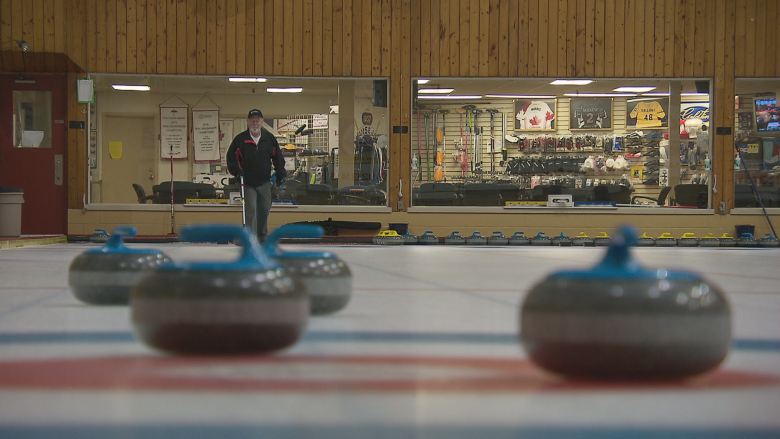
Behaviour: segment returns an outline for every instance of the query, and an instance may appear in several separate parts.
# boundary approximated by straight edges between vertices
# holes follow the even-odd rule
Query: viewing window
[[[13,95],[13,116],[14,146],[18,148],[51,148],[52,104],[51,91],[30,91],[14,90]]]

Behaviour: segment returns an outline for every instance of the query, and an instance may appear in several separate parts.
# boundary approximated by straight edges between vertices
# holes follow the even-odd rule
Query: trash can
[[[389,223],[389,229],[392,230],[396,231],[399,235],[403,235],[407,233],[408,231],[408,223]]]
[[[22,203],[24,202],[22,189],[6,188],[0,188],[0,236],[5,237],[19,237],[21,234],[21,213]]]
[[[754,234],[755,230],[755,226],[753,225],[737,225],[735,226],[736,230],[736,238],[740,238],[744,234],[748,233],[751,235],[755,236]]]

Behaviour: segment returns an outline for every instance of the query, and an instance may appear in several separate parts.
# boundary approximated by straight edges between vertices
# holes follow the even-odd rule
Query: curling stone
[[[496,246],[502,246],[508,244],[508,238],[500,231],[494,231],[492,236],[487,238],[487,245]]]
[[[563,234],[563,232],[561,232],[561,234],[558,236],[552,238],[552,245],[555,246],[572,246],[573,244],[572,239],[567,236]]]
[[[346,307],[352,295],[352,272],[346,263],[331,252],[284,252],[279,246],[280,238],[320,238],[323,234],[323,229],[319,226],[291,224],[279,227],[270,233],[262,245],[262,249],[268,257],[282,264],[288,274],[298,276],[304,283],[309,294],[311,315],[331,314]]]
[[[720,240],[711,233],[707,233],[706,235],[699,240],[699,246],[702,247],[716,247],[720,246]]]
[[[100,229],[95,229],[95,231],[90,237],[90,242],[95,243],[104,243],[108,241],[109,237],[109,235],[105,229],[99,228]]]
[[[648,247],[655,246],[656,242],[656,240],[648,235],[646,231],[641,236],[637,238],[637,242],[636,245],[638,247]]]
[[[131,318],[137,337],[152,347],[169,352],[187,354],[247,354],[271,352],[291,346],[299,339],[308,321],[310,310],[309,295],[303,280],[288,273],[282,265],[267,256],[249,230],[239,225],[191,225],[180,230],[180,240],[190,242],[208,242],[231,241],[240,243],[242,253],[238,260],[213,262],[195,261],[169,262],[146,274],[132,287],[130,296]]]
[[[373,239],[373,243],[377,245],[393,246],[400,245],[404,245],[404,240],[396,231],[392,230],[385,230],[376,235]]]
[[[740,237],[736,241],[736,245],[739,247],[758,247],[758,240],[754,237],[752,233],[742,233]]]
[[[632,227],[621,227],[600,264],[589,270],[573,270],[553,273],[529,292],[520,310],[520,339],[531,361],[549,371],[570,377],[606,380],[650,380],[677,379],[702,373],[717,367],[727,355],[731,338],[730,308],[725,296],[719,289],[693,273],[641,267],[629,254],[629,247],[636,243],[637,233]]]
[[[430,231],[426,231],[424,234],[417,237],[417,243],[421,245],[437,245],[439,242],[439,238]]]
[[[678,243],[679,247],[695,247],[699,245],[699,240],[695,237],[694,233],[688,232],[683,234]]]
[[[538,232],[537,236],[532,237],[530,241],[532,246],[548,246],[552,245],[552,239],[547,236],[546,237],[544,232]]]
[[[463,236],[459,235],[459,231],[453,231],[449,236],[445,237],[445,244],[450,245],[464,245],[465,243],[465,239]]]
[[[410,234],[407,229],[407,231],[405,234],[401,235],[403,239],[404,243],[404,245],[410,245],[417,244],[418,240],[418,238],[414,235]]]
[[[593,239],[591,238],[583,231],[577,236],[572,239],[572,246],[594,246],[595,244]]]
[[[129,226],[119,226],[113,230],[111,235],[102,247],[85,251],[79,255],[71,262],[69,270],[69,285],[75,297],[85,303],[97,305],[127,305],[131,287],[146,271],[151,270],[162,264],[171,261],[168,257],[160,251],[149,249],[131,249],[125,246],[123,237],[136,236],[136,228]]]
[[[656,239],[656,246],[661,247],[672,247],[677,246],[677,242],[676,238],[672,237],[669,232],[665,232]]]
[[[465,239],[467,245],[487,245],[487,238],[481,235],[479,231],[475,231],[469,236]]]
[[[530,240],[526,237],[522,231],[516,231],[512,236],[508,238],[508,245],[513,246],[521,246],[530,244]]]
[[[611,243],[611,239],[607,233],[605,232],[600,232],[600,234],[594,238],[594,244],[597,246],[609,246]]]
[[[758,240],[758,243],[759,247],[777,247],[780,245],[780,241],[776,238],[770,233],[767,233],[766,236]]]
[[[727,233],[724,233],[719,239],[720,243],[720,247],[735,247],[736,245],[736,240]]]

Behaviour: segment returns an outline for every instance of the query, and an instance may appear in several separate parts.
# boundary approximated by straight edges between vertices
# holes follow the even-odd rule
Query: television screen
[[[776,97],[757,97],[754,99],[755,107],[755,115],[757,131],[780,131],[780,107],[778,107]]]

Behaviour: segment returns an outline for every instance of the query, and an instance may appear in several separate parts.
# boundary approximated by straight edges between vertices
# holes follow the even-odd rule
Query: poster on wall
[[[188,106],[164,106],[160,105],[160,136],[161,158],[165,159],[170,158],[187,158]]]
[[[221,163],[225,168],[227,166],[226,157],[227,152],[234,136],[234,119],[219,119],[219,130],[220,128],[219,139]]]
[[[709,126],[709,102],[681,102],[681,113],[680,120],[684,123],[684,127],[690,138],[696,138],[701,131],[702,124],[703,125]]]
[[[643,99],[629,100],[627,103],[627,114],[628,112],[627,125],[627,129],[642,129],[649,128],[651,129],[668,127],[668,117],[667,117],[669,102],[668,98],[660,98],[656,99]]]
[[[193,147],[194,161],[197,163],[220,163],[219,132],[219,109],[192,109],[193,131]]]
[[[515,124],[515,130],[530,131],[554,131],[556,127],[555,120],[557,99],[547,99],[545,100],[514,100]]]
[[[570,130],[591,130],[612,129],[611,121],[612,117],[612,98],[592,99],[573,99],[570,99]]]

